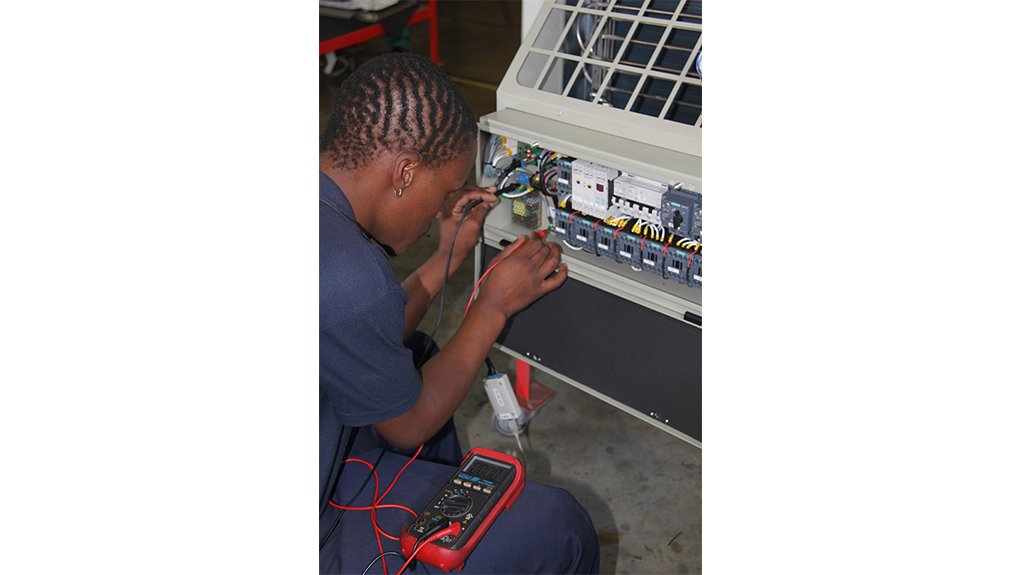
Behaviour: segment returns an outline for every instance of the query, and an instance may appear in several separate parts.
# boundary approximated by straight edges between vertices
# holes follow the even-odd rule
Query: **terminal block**
[[[622,233],[623,231],[616,227],[601,221],[597,226],[595,231],[596,249],[596,254],[600,256],[606,256],[615,257],[615,233]]]
[[[566,243],[573,247],[581,247],[585,250],[588,243],[594,242],[591,231],[588,235],[578,234],[578,225],[575,220],[581,221],[586,217],[576,210],[571,210],[563,208],[557,208],[555,211],[554,226],[555,235]],[[586,251],[596,251],[594,246]],[[583,238],[581,241],[579,235]]]
[[[661,277],[664,277],[664,243],[656,240],[645,238],[640,242],[642,269]]]
[[[665,253],[664,272],[664,277],[668,279],[672,279],[684,284],[688,285],[688,266],[687,264],[690,252],[679,247],[675,246],[668,246]]]
[[[570,158],[560,157],[557,163],[557,187],[558,205],[571,194],[572,188],[572,164],[573,160]]]
[[[570,239],[569,232],[569,223],[571,212],[571,210],[559,207],[555,209],[554,216],[554,233],[558,238],[567,242],[574,246],[575,245],[574,241]]]
[[[576,213],[572,216],[569,216],[569,222],[568,235],[573,238],[578,243],[574,244],[582,247],[585,252],[596,253],[597,249],[596,237],[596,228],[601,220],[586,216],[580,213]]]
[[[629,264],[636,267],[641,265],[641,250],[642,237],[630,232],[622,230],[617,236],[615,243],[615,257],[616,261]]]
[[[696,254],[692,257],[692,261],[688,276],[688,285],[702,289],[701,254]]]

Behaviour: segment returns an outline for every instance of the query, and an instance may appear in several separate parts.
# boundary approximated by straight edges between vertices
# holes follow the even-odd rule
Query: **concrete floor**
[[[536,369],[532,378],[558,393],[532,422],[523,438],[528,479],[562,487],[571,491],[591,515],[601,541],[601,573],[701,573],[701,450]],[[516,2],[458,2],[440,2],[441,55],[446,70],[456,79],[477,116],[495,111],[495,88],[512,60],[520,41],[520,4]],[[491,424],[492,411],[481,384],[474,387],[455,415],[458,432],[465,450],[477,445],[517,454],[515,440],[499,434]],[[449,279],[445,316],[436,336],[442,346],[459,326],[458,309],[464,309],[472,286],[472,268],[468,262]],[[406,276],[438,248],[436,233],[392,261],[400,278]],[[347,53],[359,61],[390,50],[388,43],[379,38]],[[326,78],[321,75],[321,130],[329,113],[329,97],[342,77]],[[427,27],[420,25],[411,29],[411,51],[428,55]],[[490,356],[499,370],[513,374],[514,359],[495,350]],[[423,321],[427,332],[436,320],[436,304]]]

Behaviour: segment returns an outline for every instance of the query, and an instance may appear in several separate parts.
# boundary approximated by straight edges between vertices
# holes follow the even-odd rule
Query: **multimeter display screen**
[[[476,456],[469,463],[459,475],[470,481],[491,485],[495,487],[499,486],[507,475],[513,470],[512,466],[503,463],[490,460],[484,460]]]

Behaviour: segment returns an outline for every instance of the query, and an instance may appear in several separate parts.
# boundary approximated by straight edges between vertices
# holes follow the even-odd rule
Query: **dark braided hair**
[[[334,98],[332,111],[321,146],[321,151],[336,168],[355,169],[362,167],[384,150],[412,149],[420,153],[424,165],[436,169],[470,147],[476,135],[475,117],[461,93],[447,74],[427,58],[409,53],[395,53],[375,57],[356,69],[341,85]]]

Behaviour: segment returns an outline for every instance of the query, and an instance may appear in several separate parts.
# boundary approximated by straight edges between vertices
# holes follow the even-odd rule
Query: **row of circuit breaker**
[[[691,250],[646,236],[633,233],[626,229],[611,225],[601,219],[586,215],[576,210],[558,207],[555,211],[554,230],[557,237],[572,246],[597,255],[611,258],[616,262],[628,264],[635,268],[696,288],[702,288],[702,255],[696,250]]]
[[[663,226],[669,233],[701,242],[702,217],[701,194],[676,186],[670,186],[650,179],[621,172],[589,161],[562,157],[558,160],[557,193],[562,207],[569,198],[573,209],[597,218],[628,217]]]

